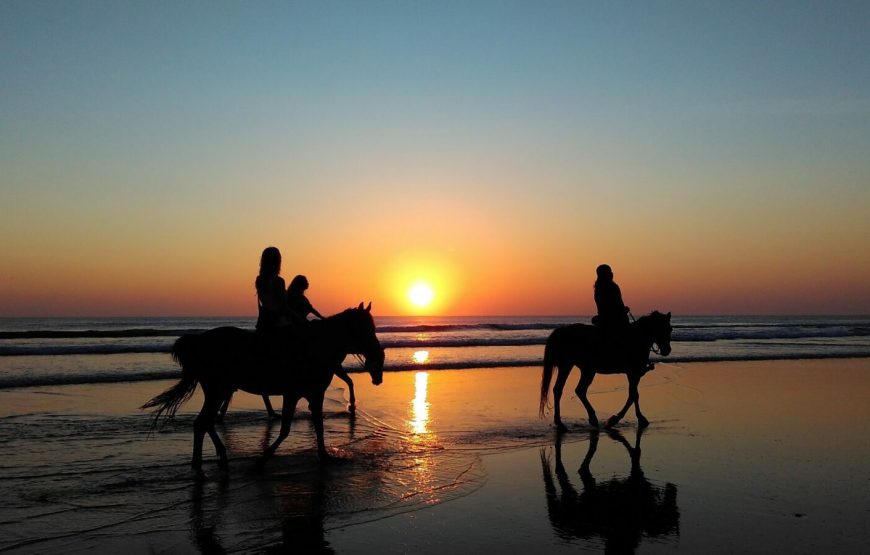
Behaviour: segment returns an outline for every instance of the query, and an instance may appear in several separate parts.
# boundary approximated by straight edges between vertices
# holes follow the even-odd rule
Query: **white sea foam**
[[[252,320],[241,318],[9,319],[0,319],[0,388],[166,379],[178,376],[178,368],[166,356],[178,335],[229,325],[250,329]],[[574,322],[588,322],[588,317],[543,317],[415,318],[386,317],[378,319],[378,335],[386,351],[386,371],[540,366],[544,345],[553,328]],[[870,317],[683,317],[675,316],[671,356],[667,359],[672,362],[870,357]],[[429,352],[427,361],[421,364],[413,356],[418,349]],[[348,362],[348,370],[355,371],[355,365]]]

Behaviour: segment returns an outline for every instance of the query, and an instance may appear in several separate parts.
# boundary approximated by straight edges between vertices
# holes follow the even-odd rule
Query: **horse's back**
[[[184,366],[193,365],[212,364],[217,361],[225,361],[236,359],[243,353],[250,350],[253,340],[253,332],[239,328],[226,326],[208,330],[204,332],[184,335],[178,338],[173,346],[171,353],[174,359]]]
[[[585,342],[592,338],[595,332],[594,326],[580,323],[576,323],[558,327],[552,331],[548,339],[547,344],[559,348],[563,348],[567,346],[576,345],[580,342]]]

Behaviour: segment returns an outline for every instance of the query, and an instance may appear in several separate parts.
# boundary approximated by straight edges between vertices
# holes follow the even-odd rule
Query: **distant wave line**
[[[171,342],[164,343],[102,344],[67,345],[0,345],[0,356],[46,356],[169,353],[172,346]],[[545,345],[547,336],[542,335],[525,337],[486,337],[410,338],[382,339],[381,344],[386,349],[407,349],[540,346]],[[694,334],[681,334],[674,332],[672,343],[693,343],[714,342],[722,340],[762,340],[829,339],[855,337],[864,337],[870,335],[870,329],[865,328],[859,333],[845,329],[831,329],[822,334],[818,330],[801,332],[797,329],[787,333],[781,331],[773,334],[755,333]]]
[[[142,328],[133,329],[97,330],[37,330],[15,331],[0,331],[0,339],[51,339],[74,338],[120,338],[143,337],[169,337],[206,332],[209,328],[171,329]],[[563,323],[533,323],[513,324],[491,323],[469,324],[417,325],[404,326],[386,325],[378,327],[378,333],[435,333],[449,331],[464,331],[483,330],[506,331],[539,330],[553,329],[558,326],[573,323],[565,322]],[[240,328],[252,331],[252,328]]]
[[[148,328],[146,329],[100,330],[44,330],[12,331],[0,332],[0,339],[55,339],[78,338],[123,338],[146,337],[177,337],[183,335],[201,333],[207,329],[156,329]]]
[[[870,336],[870,326],[862,324],[801,322],[790,325],[786,324],[746,323],[724,324],[674,324],[674,341],[711,341],[719,339],[833,337]],[[174,337],[205,332],[210,328],[177,328],[169,329],[147,328],[132,328],[117,330],[49,330],[0,331],[0,340],[29,339],[97,339],[151,337]],[[396,326],[386,325],[378,328],[378,334],[425,333],[439,333],[455,331],[547,331],[566,325],[584,322],[503,324],[499,323],[426,325]]]

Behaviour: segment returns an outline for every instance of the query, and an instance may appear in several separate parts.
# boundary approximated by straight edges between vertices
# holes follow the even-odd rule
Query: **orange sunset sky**
[[[870,312],[870,42],[867,3],[718,4],[539,2],[409,3],[185,3],[176,5],[6,2],[0,4],[0,122],[0,316],[255,315],[254,279],[263,247],[281,248],[285,281],[304,273],[312,284],[307,297],[325,315],[370,300],[376,314],[511,315],[592,314],[595,266],[607,261],[635,315],[659,308],[681,314],[866,314]],[[435,294],[430,305],[413,306],[407,292],[417,282],[426,282]]]

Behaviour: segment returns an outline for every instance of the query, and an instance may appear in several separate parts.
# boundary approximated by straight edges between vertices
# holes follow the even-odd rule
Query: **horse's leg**
[[[649,421],[641,414],[638,402],[639,397],[638,386],[641,377],[639,374],[627,373],[629,386],[628,397],[624,407],[620,410],[618,414],[611,416],[607,423],[607,427],[612,427],[619,423],[626,413],[629,408],[633,403],[636,407],[636,413],[638,417],[638,426],[642,428],[649,425]]]
[[[229,395],[221,404],[216,418],[216,422],[223,422],[225,415],[228,410],[234,392],[231,392]]]
[[[326,462],[331,458],[327,452],[325,447],[324,432],[323,405],[323,396],[317,396],[313,399],[309,399],[309,408],[311,412],[316,434],[316,438],[318,454],[321,461]]]
[[[219,457],[218,466],[221,470],[226,471],[228,470],[228,460],[226,448],[216,431],[214,426],[215,422],[214,415],[207,430],[207,432],[214,445],[216,453]],[[216,408],[212,414],[213,416],[218,409]]]
[[[281,417],[275,412],[268,395],[261,395],[269,418],[277,419]]]
[[[599,431],[596,429],[590,433],[589,444],[586,454],[579,468],[578,472],[584,485],[584,489],[591,491],[595,488],[595,481],[590,470],[590,464],[597,450],[599,439]]]
[[[554,423],[559,433],[567,432],[567,428],[563,423],[561,419],[560,406],[560,400],[568,377],[573,366],[568,363],[557,364],[558,372],[553,388],[554,402]]]
[[[285,395],[283,398],[281,421],[281,427],[277,438],[265,451],[262,458],[262,463],[274,454],[278,447],[289,434],[295,407],[299,397],[295,396]]]
[[[639,404],[639,382],[642,376],[643,375],[637,375],[633,384],[630,382],[630,390],[633,389],[634,403],[638,423],[638,427],[640,430],[649,426],[649,421],[641,412]]]
[[[226,451],[224,446],[214,429],[215,418],[217,413],[224,398],[223,396],[216,395],[211,391],[204,390],[204,402],[200,412],[194,422],[194,440],[192,466],[196,472],[200,472],[202,464],[202,447],[205,434],[208,433],[214,444],[217,453],[221,460],[220,464],[221,468],[226,468],[227,463],[226,456]]]
[[[353,381],[347,373],[343,368],[339,366],[339,368],[335,370],[335,376],[345,382],[349,390],[349,404],[348,409],[352,414],[355,410],[355,397]]]
[[[595,376],[595,371],[590,369],[580,367],[581,377],[575,392],[583,405],[587,411],[590,426],[597,428],[599,424],[595,411],[587,397],[587,391]]]

